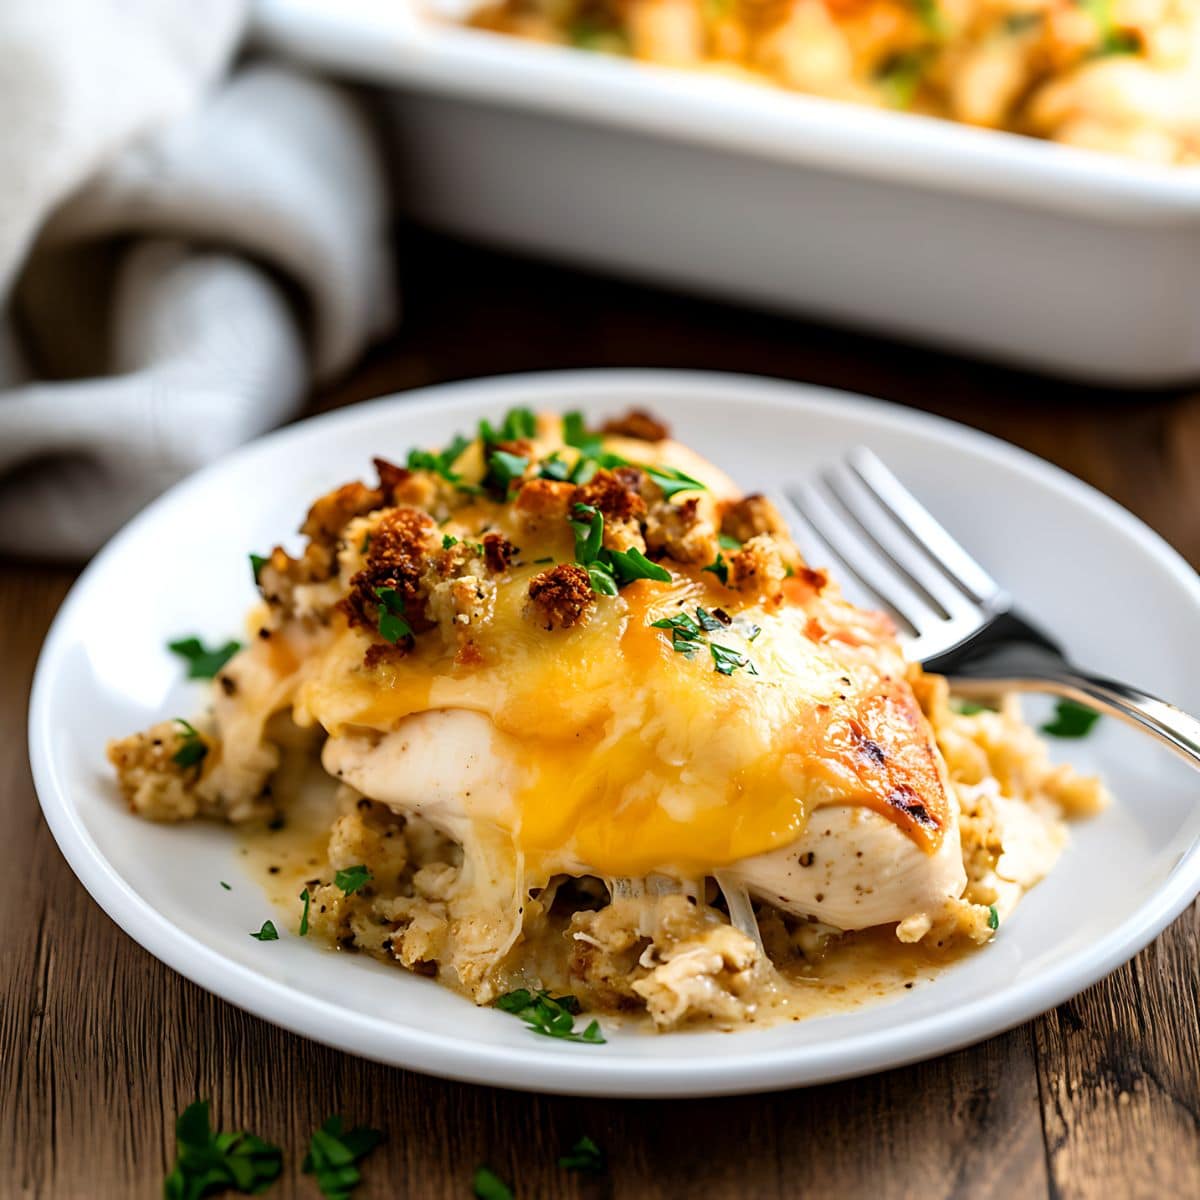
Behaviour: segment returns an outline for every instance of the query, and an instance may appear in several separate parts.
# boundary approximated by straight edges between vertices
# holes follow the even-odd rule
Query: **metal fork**
[[[872,451],[860,447],[821,474],[822,487],[812,482],[788,490],[785,499],[795,521],[804,523],[799,541],[840,561],[853,577],[899,619],[906,652],[927,669],[951,677],[957,693],[978,695],[1013,690],[1053,693],[1112,715],[1148,732],[1200,769],[1200,720],[1140,689],[1081,670],[1069,661],[1053,637],[1015,609],[1010,595],[960,545]]]

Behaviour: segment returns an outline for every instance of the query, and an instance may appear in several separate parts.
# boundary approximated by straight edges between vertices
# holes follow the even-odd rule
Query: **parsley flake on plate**
[[[509,1186],[487,1166],[479,1166],[474,1173],[472,1184],[473,1194],[476,1200],[514,1200],[514,1194]]]
[[[244,1194],[259,1194],[280,1176],[282,1165],[282,1154],[279,1148],[252,1134],[242,1131],[213,1134],[211,1127],[209,1100],[194,1102],[179,1116],[175,1124],[176,1142],[176,1161],[164,1184],[164,1200],[198,1200],[215,1192],[231,1188]]]
[[[307,887],[298,895],[303,905],[302,915],[299,925],[299,936],[307,936],[309,928],[309,920],[311,897]]]
[[[207,649],[197,637],[192,636],[167,643],[168,649],[188,663],[187,679],[212,679],[231,657],[241,649],[241,643],[231,640],[219,647]]]
[[[383,1140],[383,1132],[361,1125],[345,1131],[342,1116],[334,1115],[313,1132],[308,1151],[302,1163],[302,1172],[315,1176],[318,1188],[327,1200],[348,1200],[361,1178],[357,1164]]]
[[[259,586],[261,572],[269,560],[267,557],[261,556],[250,552],[249,557],[255,586]]]
[[[172,756],[172,762],[181,767],[187,769],[200,764],[208,754],[208,747],[192,724],[183,718],[175,718],[175,722],[182,727],[183,733],[181,745]]]
[[[575,1142],[567,1153],[559,1157],[558,1164],[561,1169],[599,1174],[605,1170],[605,1156],[595,1141],[585,1134]]]
[[[999,928],[999,916],[996,904],[990,904],[988,910],[988,926],[993,932]]]
[[[221,887],[225,890],[230,891],[232,890],[231,885],[226,882],[222,880],[223,881],[219,881]]]
[[[1100,718],[1100,714],[1094,710],[1070,700],[1061,700],[1057,703],[1054,717],[1051,721],[1041,726],[1041,732],[1053,737],[1067,739],[1079,739],[1087,736]]]
[[[547,991],[532,991],[522,988],[502,995],[494,1003],[496,1008],[516,1016],[527,1024],[532,1031],[543,1036],[591,1044],[605,1044],[605,1039],[596,1020],[592,1020],[582,1032],[575,1031],[573,1018],[581,1012],[579,1001],[573,996],[554,997]]]
[[[272,921],[266,920],[259,931],[250,933],[251,937],[262,942],[273,941],[279,940],[278,932]]]
[[[364,887],[373,877],[369,869],[362,864],[336,871],[335,884],[345,895],[350,895]]]

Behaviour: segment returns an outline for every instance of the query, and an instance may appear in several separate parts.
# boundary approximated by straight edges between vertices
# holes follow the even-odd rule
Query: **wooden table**
[[[1200,1197],[1200,909],[1195,907],[1134,961],[1059,1010],[981,1046],[911,1068],[830,1086],[752,1098],[682,1102],[619,1102],[541,1097],[448,1083],[368,1063],[291,1036],[214,998],[158,963],[117,929],[78,885],[57,850],[35,804],[24,747],[27,692],[41,639],[75,572],[63,566],[0,564],[0,908],[9,927],[0,952],[0,1196],[155,1197],[171,1158],[173,1117],[196,1096],[211,1096],[222,1128],[248,1128],[288,1148],[302,1147],[314,1126],[335,1111],[382,1126],[389,1140],[367,1163],[361,1197],[469,1197],[473,1167],[488,1162],[525,1197],[970,1197]],[[317,409],[446,379],[526,369],[594,365],[665,365],[743,370],[844,387],[952,416],[1031,449],[1109,493],[1156,528],[1194,564],[1200,563],[1200,395],[1121,395],[1041,380],[795,322],[755,315],[508,259],[411,232],[402,237],[407,312],[404,327],[347,379],[315,400]],[[558,1152],[583,1132],[608,1149],[610,1173],[585,1185],[553,1166]],[[316,1196],[291,1155],[276,1196]]]

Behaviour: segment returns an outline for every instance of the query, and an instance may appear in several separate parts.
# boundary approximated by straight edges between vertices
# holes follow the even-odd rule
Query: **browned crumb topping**
[[[650,505],[645,528],[645,542],[650,551],[686,564],[709,564],[715,559],[718,548],[717,532],[712,523],[701,510],[699,497],[692,496],[675,505],[663,500]]]
[[[535,576],[529,583],[529,599],[538,619],[547,630],[572,628],[577,625],[593,602],[594,595],[587,571],[577,564],[560,564]]]
[[[727,504],[722,514],[720,532],[744,543],[759,534],[790,536],[785,522],[775,505],[766,497],[760,494],[752,494]]]
[[[741,549],[731,554],[728,561],[729,569],[729,586],[743,592],[755,592],[771,598],[779,594],[787,571],[775,539],[770,534],[760,534],[745,542]]]
[[[419,584],[426,567],[431,540],[437,526],[429,514],[414,508],[403,507],[385,510],[372,532],[365,566],[350,581],[350,591],[341,604],[350,624],[372,629],[378,625],[379,589],[393,589],[405,604],[405,618],[414,629],[422,622],[424,602]]]
[[[493,573],[500,574],[507,570],[518,548],[501,534],[493,532],[485,535],[482,539],[486,565]]]
[[[626,437],[649,442],[655,442],[667,439],[671,435],[668,426],[643,409],[633,409],[621,417],[608,420],[602,427],[602,432],[610,435]]]
[[[576,492],[576,486],[569,482],[538,478],[523,480],[515,497],[514,508],[526,530],[532,532],[561,525],[568,517]]]

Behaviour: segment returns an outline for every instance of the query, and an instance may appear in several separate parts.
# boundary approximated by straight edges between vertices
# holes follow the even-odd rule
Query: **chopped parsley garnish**
[[[514,1195],[510,1187],[487,1166],[479,1166],[476,1170],[472,1182],[473,1194],[477,1200],[514,1200]]]
[[[591,1044],[603,1044],[605,1040],[595,1019],[581,1032],[574,1031],[574,1018],[580,1011],[579,1001],[573,996],[554,997],[547,990],[533,992],[527,989],[518,989],[500,996],[495,1002],[495,1007],[516,1016],[525,1022],[532,1031],[543,1036]]]
[[[603,446],[603,435],[588,432],[582,414],[576,411],[564,413],[562,425],[564,443],[578,449],[582,457],[595,459],[601,454]]]
[[[360,554],[366,555],[370,547],[372,536],[369,530],[364,536],[360,545]]]
[[[990,904],[988,910],[988,918],[987,925],[993,932],[999,928],[999,916],[996,904]]]
[[[572,467],[556,451],[538,464],[537,477],[549,479],[560,482],[566,482],[571,478]]]
[[[409,451],[406,464],[410,470],[426,470],[431,471],[455,486],[463,487],[460,475],[453,470],[454,465],[471,443],[469,439],[457,433],[449,445],[439,453],[415,448]]]
[[[594,506],[578,503],[574,507],[574,516],[568,519],[575,536],[576,561],[587,570],[594,591],[600,595],[615,596],[620,588],[638,579],[648,579],[659,582],[670,582],[671,576],[666,569],[648,560],[636,547],[626,551],[603,549],[604,517]]]
[[[685,612],[651,622],[651,627],[672,631],[672,649],[690,659],[705,643],[704,634],[724,629],[733,622],[726,615],[724,621],[714,613],[698,605],[695,619]],[[732,675],[736,669],[746,669],[750,675],[758,675],[757,670],[749,658],[739,651],[710,641],[708,645],[714,664],[714,671],[724,675]],[[748,640],[752,641],[761,631],[759,627],[751,625]]]
[[[675,468],[667,466],[643,466],[640,468],[658,484],[665,498],[669,499],[680,492],[698,490],[707,490],[705,485],[700,481]]]
[[[217,1191],[231,1188],[245,1194],[259,1194],[280,1176],[282,1165],[281,1150],[252,1134],[241,1131],[214,1134],[211,1128],[209,1100],[193,1102],[178,1118],[175,1125],[176,1143],[176,1162],[163,1184],[164,1200],[198,1200]]]
[[[168,650],[184,659],[188,664],[187,679],[212,679],[231,657],[241,649],[241,644],[233,639],[214,649],[206,649],[198,637],[193,636],[168,643]]]
[[[268,558],[254,553],[250,553],[249,558],[252,569],[253,577],[255,585],[259,585],[261,572],[269,560]]]
[[[310,893],[306,887],[299,896],[303,905],[303,909],[298,931],[300,936],[307,936],[309,929],[309,919],[311,899]]]
[[[951,697],[949,702],[952,710],[960,715],[976,715],[983,712],[992,711],[988,706],[978,702],[963,698]]]
[[[378,624],[378,632],[385,640],[394,645],[403,638],[411,637],[413,633],[411,627],[404,618],[405,608],[403,597],[392,587],[375,588],[375,594],[379,601]]]
[[[279,940],[278,932],[272,921],[266,920],[258,932],[251,932],[250,936],[257,940],[263,942]]]
[[[528,408],[518,407],[510,410],[506,413],[499,429],[493,428],[487,420],[481,420],[478,430],[480,439],[487,448],[500,443],[535,438],[537,428],[536,415]]]
[[[718,536],[718,542],[721,549],[736,551],[740,549],[742,544],[738,539],[729,534],[721,533]]]
[[[369,869],[364,865],[359,864],[336,872],[335,877],[335,884],[345,895],[350,895],[364,887],[373,877]]]
[[[543,565],[552,563],[556,560],[551,556],[547,556],[533,560],[533,565]]]
[[[1054,717],[1051,721],[1041,726],[1041,732],[1053,737],[1067,739],[1079,739],[1087,736],[1100,718],[1100,714],[1094,710],[1071,700],[1061,700],[1057,703]]]
[[[308,1152],[302,1163],[302,1172],[315,1176],[318,1188],[327,1200],[347,1200],[362,1178],[357,1164],[383,1140],[382,1132],[363,1125],[344,1131],[342,1116],[334,1115],[313,1132]]]
[[[1095,57],[1136,54],[1142,49],[1139,38],[1133,33],[1118,27],[1113,9],[1113,0],[1076,0],[1077,6],[1083,9],[1093,20],[1098,30],[1100,41],[1093,53]]]
[[[172,756],[172,761],[177,765],[186,769],[200,764],[208,753],[208,747],[201,737],[198,731],[189,722],[182,718],[175,718],[176,723],[183,728],[183,742]]]
[[[224,881],[219,881],[220,885],[223,889],[228,891],[232,890],[231,885]]]
[[[907,51],[895,54],[888,58],[878,70],[876,77],[890,105],[898,109],[910,108],[921,85],[926,65],[925,55],[919,51]]]
[[[611,569],[617,580],[619,585],[623,586],[638,579],[645,578],[660,582],[670,582],[672,576],[665,568],[648,560],[640,550],[634,547],[626,551],[606,551]]]
[[[913,4],[919,18],[926,31],[936,37],[942,36],[946,31],[946,24],[944,15],[939,6],[938,0],[913,0]]]
[[[458,543],[458,539],[452,535],[444,534],[442,540],[442,546],[443,550],[448,550]]]
[[[559,1157],[558,1164],[561,1169],[599,1174],[605,1170],[605,1156],[595,1141],[584,1134],[575,1142],[567,1153]]]
[[[710,649],[714,663],[714,670],[723,675],[730,676],[737,669],[745,669],[752,675],[758,674],[754,664],[741,652],[725,646],[710,642]]]
[[[719,579],[722,584],[728,585],[728,565],[722,553],[718,552],[717,556],[714,562],[702,568],[702,571],[712,573]]]
[[[529,457],[500,450],[491,451],[488,459],[489,469],[488,480],[494,482],[496,487],[506,494],[513,484],[521,479],[529,465]]]

